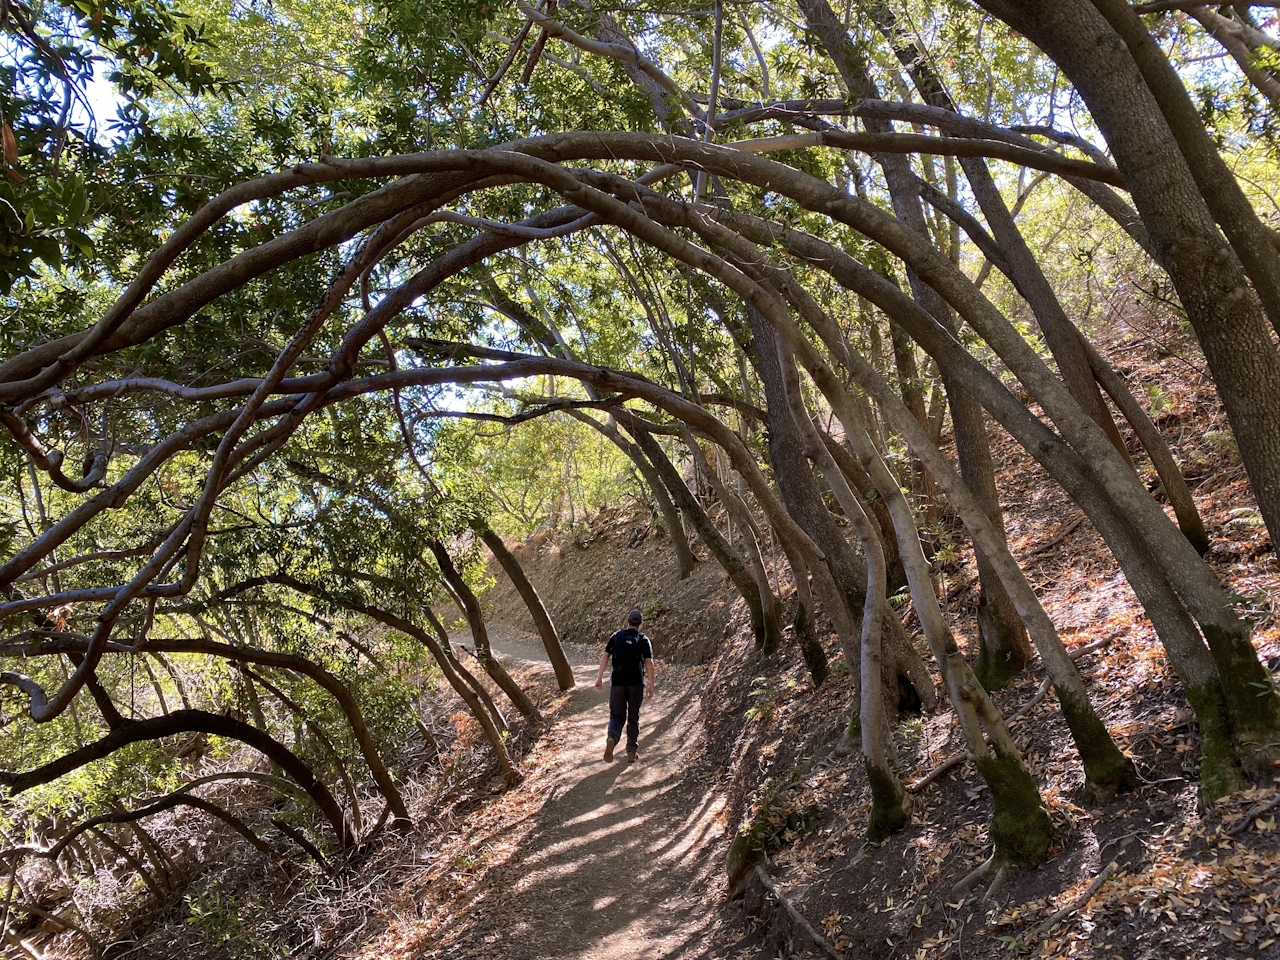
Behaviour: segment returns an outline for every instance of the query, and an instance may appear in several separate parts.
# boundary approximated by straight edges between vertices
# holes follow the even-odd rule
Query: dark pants
[[[610,692],[610,719],[608,727],[608,738],[619,741],[625,720],[627,735],[627,750],[633,750],[637,747],[639,730],[638,719],[644,693],[644,685],[612,685]]]

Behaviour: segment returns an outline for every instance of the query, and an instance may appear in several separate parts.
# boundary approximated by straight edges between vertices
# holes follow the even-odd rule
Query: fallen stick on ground
[[[1056,912],[1051,917],[1032,928],[1026,936],[1025,941],[1029,943],[1037,939],[1045,933],[1066,916],[1083,908],[1097,891],[1117,868],[1117,862],[1113,860],[1102,870],[1081,896]]]
[[[917,793],[940,776],[971,758],[972,754],[966,751],[956,754],[944,761],[927,774],[906,786],[906,790],[911,793]]]
[[[806,932],[814,942],[830,956],[836,960],[840,960],[840,955],[822,934],[818,932],[781,891],[761,865],[756,865],[755,874],[765,888],[773,895],[802,930]]]
[[[1242,821],[1226,829],[1224,833],[1230,836],[1241,833],[1253,823],[1255,818],[1280,806],[1280,793],[1267,802],[1256,805],[1247,812]]]
[[[1027,558],[1033,557],[1050,550],[1068,537],[1084,521],[1085,517],[1081,515],[1068,523],[1052,538],[1036,547],[1027,554]]]

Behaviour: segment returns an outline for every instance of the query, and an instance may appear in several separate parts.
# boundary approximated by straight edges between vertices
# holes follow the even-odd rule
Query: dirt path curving
[[[629,764],[622,749],[611,764],[603,761],[608,692],[593,689],[598,661],[586,662],[590,651],[571,653],[577,685],[558,707],[552,727],[528,757],[529,775],[517,791],[535,802],[532,810],[502,832],[509,845],[504,856],[452,908],[466,931],[420,956],[424,958],[507,958],[511,960],[629,960],[633,958],[698,958],[706,955],[716,899],[722,895],[724,849],[721,804],[712,792],[709,772],[700,771],[696,700],[690,696],[691,677],[679,668],[660,665],[655,694],[642,708],[638,763]],[[516,661],[546,661],[540,646],[497,635],[494,652]]]

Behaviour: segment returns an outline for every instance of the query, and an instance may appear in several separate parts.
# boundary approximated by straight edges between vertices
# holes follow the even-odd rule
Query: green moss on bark
[[[845,736],[859,745],[861,742],[861,724],[860,713],[856,706],[852,710],[845,731]]]
[[[1270,676],[1259,660],[1251,641],[1249,627],[1244,621],[1237,621],[1229,627],[1213,624],[1203,624],[1202,628],[1215,662],[1230,725],[1231,735],[1239,759],[1246,770],[1258,774],[1270,771],[1274,744],[1280,741],[1280,697]]]
[[[986,692],[995,692],[1009,685],[1020,672],[1009,657],[999,656],[992,656],[987,647],[983,645],[973,669],[974,674]]]
[[[763,851],[753,848],[751,835],[739,833],[732,840],[727,854],[726,871],[729,884],[732,889],[741,881],[757,862],[763,859]]]
[[[867,761],[865,767],[872,794],[872,805],[866,835],[867,839],[877,843],[904,828],[910,821],[910,812],[906,794],[899,782],[889,774],[874,767]]]
[[[798,604],[793,623],[793,632],[801,651],[815,688],[819,686],[828,678],[830,670],[825,651],[815,636],[804,605]]]
[[[1088,702],[1081,702],[1071,694],[1055,688],[1064,715],[1082,760],[1086,775],[1086,791],[1094,801],[1103,802],[1114,799],[1117,795],[1135,790],[1139,782],[1133,761],[1121,752]]]
[[[1184,683],[1184,690],[1196,716],[1200,735],[1200,791],[1204,799],[1213,800],[1244,788],[1245,782],[1233,742],[1221,685],[1217,683],[1199,685]]]
[[[994,810],[990,831],[997,861],[1008,862],[1018,866],[1034,866],[1044,859],[1050,846],[1051,824],[1049,816],[1043,805],[1034,780],[1018,758],[993,753],[975,762],[991,793]]]

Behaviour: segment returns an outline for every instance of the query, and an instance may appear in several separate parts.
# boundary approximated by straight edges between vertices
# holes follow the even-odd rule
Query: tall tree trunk
[[[580,410],[570,410],[569,415],[590,426],[613,442],[632,461],[646,482],[664,520],[678,564],[679,578],[683,580],[692,574],[697,562],[680,518],[680,513],[673,501],[664,481],[664,475],[638,447],[622,436],[612,419],[603,423]],[[589,395],[595,396],[595,392],[588,389]]]
[[[772,325],[750,304],[746,310],[757,347],[759,366],[770,413],[769,455],[786,508],[825,555],[830,576],[838,591],[838,606],[828,609],[838,628],[851,671],[861,663],[861,651],[852,628],[864,618],[866,570],[835,523],[805,457],[803,436],[790,413],[784,372],[778,358],[778,336]],[[882,638],[883,689],[897,691],[901,678],[916,688],[923,700],[933,689],[924,664],[905,636],[888,628],[888,621],[895,618],[887,618]]]
[[[1022,622],[981,549],[975,548],[980,583],[979,616],[981,680],[988,689],[1001,688],[1026,667],[1032,653]],[[962,476],[994,524],[1003,530],[1003,521],[981,406],[942,373],[951,412]],[[807,22],[823,43],[853,97],[878,98],[879,93],[862,58],[826,0],[798,0]],[[927,240],[929,235],[908,156],[886,153],[874,155],[885,176],[895,213],[909,229]],[[955,335],[956,329],[948,304],[908,266],[908,277],[914,297],[941,324]],[[890,122],[869,118],[864,121],[871,132],[892,132]]]
[[[431,607],[423,606],[423,612],[439,644],[439,655],[436,660],[443,659],[444,663],[461,682],[466,685],[477,700],[481,703],[499,732],[504,734],[509,728],[505,716],[487,689],[459,660],[453,648],[446,629]],[[435,654],[436,647],[430,647],[432,653]]]
[[[765,656],[773,654],[782,638],[782,608],[769,580],[754,523],[744,503],[727,488],[707,461],[691,432],[686,426],[681,432],[687,448],[697,467],[702,470],[717,497],[724,505],[729,516],[738,518],[742,551],[756,585],[762,612],[766,625],[766,642],[760,647]],[[731,542],[731,536],[725,539]]]
[[[575,684],[572,668],[568,662],[551,618],[537,591],[526,575],[517,559],[506,547],[501,537],[484,524],[480,531],[483,540],[498,561],[524,602],[534,622],[552,666],[561,691],[571,689]]]
[[[867,569],[866,599],[860,636],[860,675],[862,682],[859,701],[859,713],[863,754],[872,796],[872,804],[867,831],[867,838],[877,843],[905,827],[910,819],[908,796],[889,761],[890,735],[885,716],[897,707],[897,687],[884,690],[881,642],[882,628],[888,605],[886,598],[887,577],[883,547],[879,536],[811,420],[801,397],[798,373],[791,352],[779,341],[778,357],[783,373],[790,413],[806,443],[806,454],[827,482],[850,522],[862,547]],[[894,702],[886,705],[886,695]]]
[[[887,592],[891,594],[907,585],[891,518],[871,479],[857,462],[848,449],[824,431],[822,438],[836,464],[848,481],[856,490],[864,503],[869,503],[880,532],[887,567]]]

